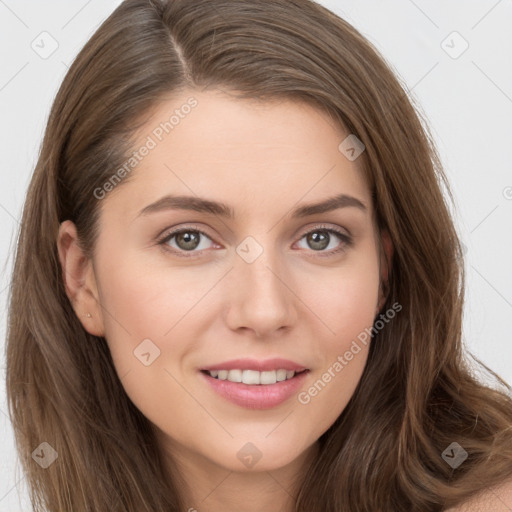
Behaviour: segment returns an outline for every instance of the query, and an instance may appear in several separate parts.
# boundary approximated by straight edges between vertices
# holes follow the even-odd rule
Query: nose
[[[273,337],[278,331],[284,331],[288,329],[295,323],[298,316],[297,311],[297,297],[293,290],[294,286],[291,274],[277,255],[266,248],[257,259],[250,263],[237,254],[234,261],[234,267],[230,273],[227,288],[229,308],[227,314],[226,322],[232,331],[247,330],[252,331],[257,338]]]

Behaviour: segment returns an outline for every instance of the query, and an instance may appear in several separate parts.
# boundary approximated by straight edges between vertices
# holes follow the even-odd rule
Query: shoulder
[[[501,484],[483,491],[465,503],[453,508],[447,509],[446,512],[510,512],[512,509],[512,477]]]

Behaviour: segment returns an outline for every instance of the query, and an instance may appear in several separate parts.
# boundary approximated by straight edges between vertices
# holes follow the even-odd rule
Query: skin
[[[358,384],[367,359],[367,345],[306,405],[294,397],[270,410],[254,410],[234,405],[212,391],[199,373],[200,368],[239,357],[262,359],[281,357],[300,363],[310,370],[300,391],[307,390],[348,350],[358,334],[371,327],[385,300],[380,284],[387,276],[392,249],[387,233],[383,233],[383,248],[379,247],[370,194],[357,160],[351,162],[337,148],[348,135],[326,114],[298,101],[256,103],[218,91],[187,90],[156,107],[151,119],[139,132],[138,149],[158,125],[192,95],[199,103],[132,171],[129,178],[101,200],[100,236],[92,260],[87,260],[78,246],[75,225],[66,220],[59,229],[58,246],[67,293],[86,331],[106,338],[118,374],[130,399],[154,425],[163,450],[177,465],[185,483],[183,494],[187,506],[200,512],[225,511],[291,511],[294,484],[317,454],[318,439],[343,411]],[[203,197],[229,204],[235,210],[235,219],[183,210],[169,210],[138,217],[138,211],[169,193]],[[365,212],[353,206],[292,220],[291,211],[299,205],[318,202],[341,192],[357,198],[368,208]],[[187,259],[186,241],[168,240],[166,252],[157,242],[174,227],[205,230],[194,257]],[[307,238],[306,233],[327,228],[338,228],[354,240],[350,247],[333,233],[324,249]],[[143,339],[150,339],[161,352],[148,367],[133,355]],[[264,251],[253,263],[246,262],[235,250],[250,235]],[[263,455],[255,465],[247,468],[236,455],[250,441]]]

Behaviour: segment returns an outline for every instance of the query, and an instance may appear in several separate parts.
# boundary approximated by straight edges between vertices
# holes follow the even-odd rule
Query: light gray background
[[[419,104],[431,127],[457,201],[454,214],[459,232],[466,246],[467,294],[464,323],[464,337],[468,350],[512,384],[512,340],[509,323],[512,317],[512,51],[512,0],[494,0],[322,0],[321,3],[349,21],[377,46]],[[76,54],[97,27],[120,2],[112,0],[35,1],[0,0],[0,148],[1,152],[0,223],[0,257],[3,266],[0,283],[0,343],[3,350],[5,336],[7,291],[17,228],[26,189],[34,166],[50,106],[59,85]],[[29,512],[25,483],[17,462],[5,398],[5,363],[2,350],[0,405],[0,512]],[[41,32],[48,32],[59,46],[52,55],[42,58],[32,47],[40,52],[52,50],[52,40]],[[470,46],[459,56],[465,44]]]

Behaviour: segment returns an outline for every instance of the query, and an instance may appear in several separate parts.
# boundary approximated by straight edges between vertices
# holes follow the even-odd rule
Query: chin
[[[235,441],[230,443],[233,447],[222,451],[212,458],[216,463],[231,471],[242,473],[272,471],[278,470],[292,463],[298,458],[302,457],[306,454],[297,446],[297,443],[285,443],[276,437],[275,442],[269,444],[269,440],[264,438],[265,434],[259,440],[249,441]],[[233,455],[227,457],[228,452]]]

